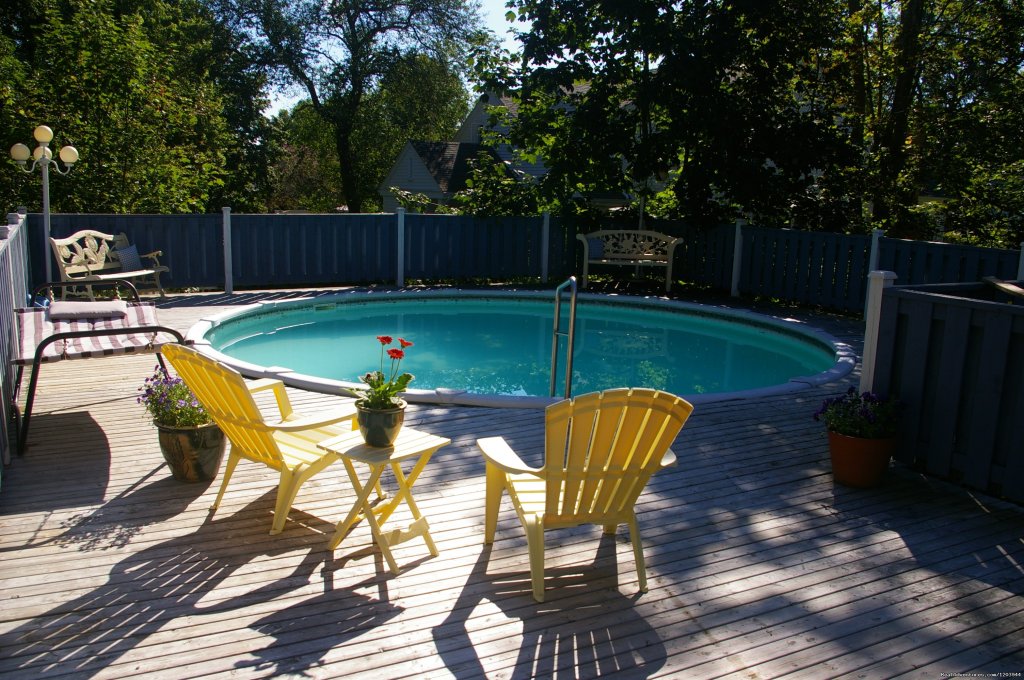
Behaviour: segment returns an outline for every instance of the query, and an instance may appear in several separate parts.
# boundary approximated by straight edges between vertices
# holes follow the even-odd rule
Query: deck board
[[[1024,516],[1021,509],[896,467],[878,489],[856,490],[832,485],[823,429],[809,417],[823,397],[846,390],[847,381],[781,396],[699,406],[674,446],[680,464],[653,477],[638,506],[651,592],[640,595],[628,535],[604,536],[593,526],[549,533],[545,604],[531,599],[524,535],[506,502],[493,546],[483,546],[483,463],[474,446],[476,437],[502,435],[537,464],[543,435],[543,413],[531,410],[411,405],[406,423],[453,439],[429,462],[414,491],[441,555],[432,559],[419,539],[394,548],[402,573],[392,576],[361,524],[329,555],[325,543],[354,498],[340,464],[303,485],[282,535],[269,536],[277,475],[243,460],[216,515],[208,514],[220,478],[208,485],[175,482],[162,463],[154,430],[135,401],[136,390],[156,362],[150,356],[132,356],[51,364],[43,368],[28,453],[5,470],[0,495],[0,678],[257,678],[264,677],[435,678],[619,677],[716,678],[938,677],[950,673],[1024,672]],[[160,303],[161,322],[181,328],[239,302],[286,294],[175,296]],[[855,321],[788,309],[772,311],[816,324],[857,347],[861,330]],[[323,408],[339,398],[292,391],[298,409]]]

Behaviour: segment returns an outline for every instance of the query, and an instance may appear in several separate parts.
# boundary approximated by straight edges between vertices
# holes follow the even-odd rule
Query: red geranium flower
[[[360,377],[361,381],[367,385],[366,389],[354,390],[357,395],[357,403],[366,408],[383,410],[396,407],[402,403],[398,395],[405,390],[414,377],[411,373],[398,373],[401,362],[405,357],[405,348],[411,347],[413,343],[402,338],[397,339],[401,347],[387,348],[393,341],[392,336],[381,335],[375,337],[381,345],[380,366],[379,370],[371,371]],[[390,371],[385,372],[385,354],[391,361]]]

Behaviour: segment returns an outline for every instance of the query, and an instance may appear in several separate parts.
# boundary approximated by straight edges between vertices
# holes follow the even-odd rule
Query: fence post
[[[740,297],[740,292],[739,288],[741,272],[743,246],[742,227],[746,221],[738,218],[735,223],[735,235],[731,277],[731,297]]]
[[[225,278],[224,286],[225,294],[233,294],[232,244],[231,231],[231,207],[222,207],[223,223],[222,227],[223,239],[224,274]]]
[[[884,235],[884,230],[875,228],[872,232],[868,263],[869,278],[871,273],[878,271],[879,252],[880,246],[880,240]],[[864,312],[865,318],[867,317],[869,304],[868,291],[865,291]],[[867,284],[870,286],[870,279]]]
[[[546,210],[543,215],[541,254],[541,275],[542,283],[546,284],[549,277],[549,253],[550,231],[550,213]],[[1021,262],[1024,263],[1024,258]]]
[[[880,239],[884,234],[884,230],[880,229],[874,229],[872,232],[871,246],[868,265],[868,271],[871,272],[878,270]]]
[[[0,239],[8,239],[10,234],[19,225],[19,219],[24,217],[18,213],[7,213],[7,225],[0,225]]]
[[[396,284],[399,288],[404,287],[405,231],[405,209],[401,207],[397,207],[395,212],[396,218],[396,227],[397,231],[396,236],[396,256],[397,260],[396,267]]]
[[[1024,242],[1021,242],[1021,252],[1019,260],[1017,276],[1017,281],[1024,280]]]
[[[897,277],[893,271],[873,271],[869,272],[867,296],[867,307],[865,317],[865,332],[860,381],[860,392],[873,391],[875,364],[879,331],[880,315],[884,289],[891,286]]]

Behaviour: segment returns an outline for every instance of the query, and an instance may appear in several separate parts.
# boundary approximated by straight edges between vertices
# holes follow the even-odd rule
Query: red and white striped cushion
[[[128,303],[126,317],[116,317],[64,319],[52,320],[46,308],[20,308],[15,310],[18,319],[19,337],[13,364],[30,365],[34,362],[37,347],[46,339],[58,333],[81,331],[108,331],[116,329],[125,329],[125,334],[89,336],[65,339],[52,343],[45,349],[41,362],[51,362],[66,359],[85,358],[154,350],[163,344],[175,341],[171,335],[157,333],[131,333],[132,328],[158,325],[155,306],[152,302]]]

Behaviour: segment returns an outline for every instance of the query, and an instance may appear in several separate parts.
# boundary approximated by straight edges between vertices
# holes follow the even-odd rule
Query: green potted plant
[[[835,481],[846,486],[861,487],[875,486],[881,481],[896,447],[902,407],[900,402],[892,397],[885,398],[870,392],[859,393],[853,386],[844,395],[824,400],[818,411],[813,416],[816,421],[824,422],[828,432],[830,456]]]
[[[162,366],[157,365],[152,376],[148,377],[139,389],[138,402],[143,405],[151,416],[157,429],[161,452],[175,479],[192,482],[212,480],[217,474],[226,446],[225,436],[181,378],[170,376]]]
[[[397,395],[405,390],[414,377],[411,373],[399,373],[400,364],[405,357],[405,350],[414,344],[402,338],[398,338],[398,347],[390,347],[395,340],[390,336],[382,335],[376,338],[381,345],[380,366],[379,370],[368,372],[359,378],[368,388],[353,390],[356,394],[357,424],[367,445],[383,447],[391,446],[396,438],[404,422],[406,402]],[[385,356],[391,361],[390,368],[385,372]]]

